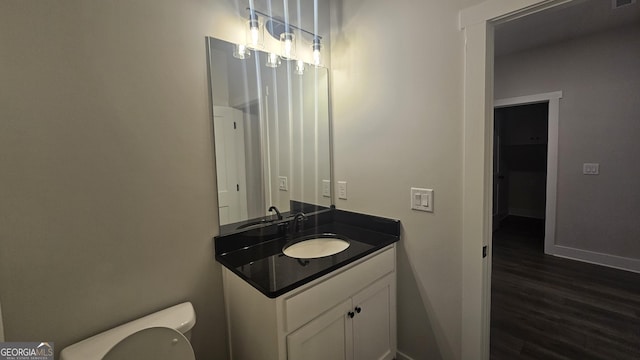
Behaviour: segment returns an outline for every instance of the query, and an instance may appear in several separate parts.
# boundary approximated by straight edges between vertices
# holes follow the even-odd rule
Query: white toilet
[[[185,302],[122,325],[89,338],[64,348],[60,355],[60,360],[195,360],[195,356],[189,341],[191,330],[195,323],[195,312],[190,302]]]

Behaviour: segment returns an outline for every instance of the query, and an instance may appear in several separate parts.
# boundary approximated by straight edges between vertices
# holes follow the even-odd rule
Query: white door
[[[247,219],[246,179],[243,121],[243,115],[241,111],[232,108],[220,106],[214,106],[214,126],[215,146],[219,215],[221,225],[237,222]]]
[[[395,307],[394,296],[395,290],[392,286],[391,277],[387,276],[368,287],[356,295],[352,298],[355,315],[353,319],[353,334],[354,360],[392,360],[395,356],[395,313],[393,310]]]
[[[316,318],[304,326],[287,336],[287,360],[349,360],[353,359],[352,332],[352,321],[349,314],[353,310],[351,300],[349,299]]]

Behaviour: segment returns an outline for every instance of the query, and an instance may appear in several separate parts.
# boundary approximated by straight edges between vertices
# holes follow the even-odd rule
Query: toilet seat
[[[192,348],[189,342],[182,333],[173,329],[165,327],[153,327],[144,329],[130,335],[111,348],[103,358],[103,360],[128,360],[132,359],[141,360],[195,360],[195,356]]]

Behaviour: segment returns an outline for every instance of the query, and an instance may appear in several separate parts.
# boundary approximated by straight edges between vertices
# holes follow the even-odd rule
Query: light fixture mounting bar
[[[290,24],[285,23],[284,21],[273,17],[265,13],[258,10],[252,9],[249,6],[245,9],[248,10],[251,14],[253,13],[258,14],[270,19],[271,20],[279,23],[285,26],[298,30],[321,40],[322,38],[321,36],[313,33],[300,27]]]

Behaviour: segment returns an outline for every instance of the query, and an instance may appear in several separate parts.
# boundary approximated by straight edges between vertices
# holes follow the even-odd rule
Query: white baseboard
[[[412,358],[399,351],[396,351],[396,360],[413,360]]]
[[[590,263],[609,267],[633,272],[640,273],[640,259],[630,258],[585,250],[557,245],[553,245],[549,248],[545,248],[545,253],[556,256]]]

